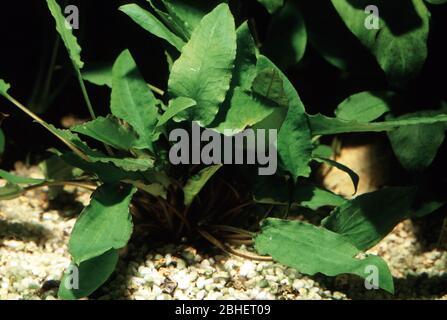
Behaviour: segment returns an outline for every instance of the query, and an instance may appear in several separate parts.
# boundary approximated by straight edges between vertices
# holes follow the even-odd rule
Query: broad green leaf
[[[174,97],[187,97],[197,101],[197,106],[183,111],[182,116],[191,121],[197,121],[204,126],[210,123],[216,115],[220,106],[223,102],[230,85],[236,52],[236,36],[234,20],[227,4],[221,4],[203,18],[193,33],[188,43],[184,46],[181,56],[173,65],[168,84],[170,94]]]
[[[269,254],[277,261],[288,266],[295,268],[300,272],[311,275],[318,273],[322,273],[329,276],[335,276],[341,274],[354,274],[366,279],[370,274],[370,270],[371,266],[378,268],[379,286],[390,293],[394,292],[393,278],[386,264],[380,257],[372,255],[367,255],[363,260],[355,257],[361,252],[342,236],[329,230],[299,221],[290,221],[270,218],[265,220],[262,226],[262,231],[255,239],[255,248],[261,254]]]
[[[82,298],[88,296],[98,289],[103,284],[104,284],[114,271],[116,267],[119,258],[119,254],[117,250],[112,249],[97,257],[88,260],[80,264],[78,268],[73,262],[64,274],[59,288],[58,295],[59,298],[67,300],[73,300]],[[78,285],[78,289],[73,287],[74,284]]]
[[[410,216],[411,205],[415,194],[415,189],[406,187],[395,187],[391,188],[384,188],[374,192],[363,194],[352,200],[337,208],[323,221],[322,225],[326,228],[341,235],[360,250],[364,251],[372,247],[387,235],[401,221]]]
[[[112,87],[112,77],[113,79],[112,70],[113,66],[111,65],[98,65],[100,66],[88,67],[88,66],[83,70],[82,75],[83,79],[92,83],[99,86],[106,86],[110,88]]]
[[[182,111],[192,107],[196,106],[196,102],[193,100],[189,98],[181,97],[177,98],[169,101],[169,104],[167,109],[159,119],[157,125],[157,127],[163,126],[165,124],[179,113]]]
[[[246,128],[258,123],[267,117],[275,111],[275,106],[267,104],[259,98],[243,91],[240,87],[236,87],[232,93],[229,102],[229,108],[225,116],[225,119],[212,129],[224,134],[226,129],[230,130],[232,135],[241,132]]]
[[[7,93],[10,88],[10,84],[6,82],[2,79],[0,79],[0,95],[4,95],[3,96],[7,95]]]
[[[312,153],[312,157],[315,158],[330,158],[334,155],[334,151],[331,146],[321,144],[317,146],[314,149]]]
[[[181,51],[184,45],[184,41],[173,33],[158,19],[148,11],[142,8],[136,4],[128,4],[120,7],[119,10],[127,14],[130,18],[144,29],[152,34],[165,40],[180,51]]]
[[[45,179],[49,180],[58,181],[66,181],[74,179],[82,174],[82,170],[67,164],[59,155],[54,155],[38,164],[44,174]],[[49,199],[55,199],[62,191],[64,186],[49,186]]]
[[[167,199],[167,192],[166,187],[159,183],[145,184],[139,183],[134,185],[138,187],[138,188],[155,197],[160,197],[164,199]]]
[[[128,122],[139,136],[135,146],[136,148],[141,149],[147,148],[153,152],[153,140],[154,130],[158,120],[158,116],[157,101],[139,72],[135,62],[132,57],[129,51],[125,50],[120,55],[114,65],[113,70],[113,80],[111,104],[111,111],[115,116]]]
[[[284,0],[258,0],[258,2],[262,4],[268,11],[270,13],[272,13],[276,11],[283,6],[284,2]]]
[[[297,64],[303,57],[306,49],[307,41],[307,35],[305,23],[300,10],[299,10],[294,2],[288,1],[282,9],[273,16],[272,20],[266,40],[263,45],[263,49],[266,55],[280,67],[284,70],[289,66]]]
[[[11,200],[16,198],[22,195],[23,191],[23,188],[16,184],[7,183],[4,187],[0,187],[0,200]]]
[[[0,127],[0,155],[3,154],[3,153],[5,149],[5,136],[3,131]]]
[[[55,0],[47,0],[47,4],[50,11],[56,23],[56,29],[60,36],[64,44],[68,51],[70,58],[75,66],[79,69],[83,68],[84,64],[81,59],[81,48],[78,43],[76,37],[73,35],[71,27],[62,13],[61,8]]]
[[[236,37],[237,47],[236,58],[234,64],[233,77],[231,83],[233,87],[240,87],[246,90],[252,89],[251,88],[253,81],[257,74],[257,70],[256,66],[257,60],[257,48],[247,22],[245,22],[239,26],[236,31]]]
[[[214,165],[201,170],[200,172],[190,178],[187,182],[183,190],[184,194],[184,202],[185,206],[191,205],[194,199],[199,193],[208,181],[223,165]]]
[[[353,183],[354,189],[354,195],[357,191],[359,182],[359,176],[352,170],[346,166],[336,161],[330,159],[317,157],[312,158],[318,162],[327,164],[328,165],[332,166],[348,174],[350,178]]]
[[[344,198],[327,190],[322,189],[312,184],[298,184],[295,188],[292,197],[293,202],[303,207],[308,208],[312,210],[316,210],[322,207],[328,206],[337,207],[345,203],[347,200]]]
[[[430,124],[443,123],[447,122],[447,114],[443,114],[430,117],[413,117],[406,119],[398,120],[391,120],[384,122],[379,122],[365,123],[357,121],[348,121],[336,118],[332,118],[319,114],[315,115],[308,115],[309,124],[313,135],[327,135],[354,132],[372,132],[391,131],[403,126],[417,125]]]
[[[420,171],[428,168],[435,158],[438,150],[444,141],[447,128],[447,123],[433,123],[435,124],[416,125],[401,127],[388,133],[389,138],[394,152],[399,161],[405,169],[412,171]],[[402,120],[414,117],[427,117],[439,115],[439,111],[433,111],[423,111],[409,114],[396,118],[396,120]]]
[[[73,258],[74,262],[78,265],[83,262],[100,255],[111,249],[119,249],[125,246],[129,240],[132,233],[133,226],[131,216],[129,212],[129,206],[136,189],[128,185],[110,184],[104,184],[93,193],[90,203],[82,212],[75,224],[69,242],[69,251]]]
[[[337,118],[349,121],[370,122],[376,120],[384,114],[390,111],[389,101],[392,96],[392,92],[377,92],[366,91],[358,93],[352,95],[339,104],[335,112]]]
[[[279,73],[278,69],[274,68],[266,68],[266,69],[259,71],[257,75],[252,84],[252,91],[266,99],[284,107],[288,107],[289,100],[285,92],[282,77]]]
[[[38,179],[23,177],[15,175],[1,169],[0,170],[0,178],[4,179],[10,183],[15,184],[37,184],[42,183],[46,180],[42,179]]]
[[[93,138],[117,149],[127,151],[134,147],[138,138],[136,134],[129,125],[112,116],[108,116],[107,118],[99,117],[96,119],[76,126],[71,128],[71,131],[79,133]]]
[[[430,14],[424,4],[423,0],[415,0],[399,2],[382,0],[366,1],[330,0],[348,28],[375,57],[381,67],[385,72],[391,82],[398,85],[410,78],[415,76],[421,69],[427,57],[427,40],[429,29],[429,21]],[[369,5],[375,5],[379,10],[379,15],[380,19],[378,29],[364,27],[366,26],[369,14],[372,18],[372,13],[365,13],[365,8]],[[394,19],[397,15],[399,19]]]

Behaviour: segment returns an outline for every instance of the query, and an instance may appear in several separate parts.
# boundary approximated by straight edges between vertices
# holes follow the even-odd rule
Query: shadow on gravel
[[[47,229],[41,225],[32,223],[24,222],[11,222],[0,219],[0,246],[2,240],[9,240],[32,241],[38,244],[44,242],[51,237],[51,232]]]

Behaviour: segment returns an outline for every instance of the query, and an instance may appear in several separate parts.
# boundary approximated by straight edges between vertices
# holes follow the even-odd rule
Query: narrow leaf
[[[199,193],[208,181],[223,165],[214,165],[201,170],[199,173],[191,177],[186,184],[183,190],[184,192],[184,202],[185,206],[189,206],[193,201],[194,199]]]

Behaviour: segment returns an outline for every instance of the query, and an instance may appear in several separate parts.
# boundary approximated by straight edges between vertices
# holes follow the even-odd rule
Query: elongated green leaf
[[[317,227],[307,223],[298,221],[289,221],[277,219],[266,219],[262,226],[262,231],[255,239],[255,246],[257,251],[261,254],[269,254],[277,261],[294,268],[303,273],[313,275],[317,273],[322,273],[329,276],[334,276],[347,273],[357,275],[363,278],[367,278],[370,274],[370,270],[371,266],[377,268],[378,274],[378,285],[385,290],[392,293],[394,292],[393,278],[385,262],[379,256],[369,255],[362,259],[354,258],[360,251],[342,236],[326,229]]]
[[[111,275],[115,269],[118,261],[119,255],[117,250],[112,249],[97,257],[88,260],[82,263],[78,267],[73,263],[64,274],[63,278],[62,278],[58,293],[59,298],[67,300],[73,300],[82,298],[88,296],[99,288],[103,284],[104,284]]]
[[[431,117],[412,117],[407,119],[397,120],[391,120],[384,122],[378,122],[366,123],[355,121],[348,121],[336,118],[331,118],[320,114],[308,116],[310,127],[313,135],[326,135],[353,132],[372,132],[391,131],[403,126],[419,125],[428,124],[443,123],[447,122],[447,114],[443,114]]]
[[[37,179],[18,176],[17,176],[1,169],[0,170],[0,178],[4,179],[9,182],[13,184],[37,184],[41,183],[45,181],[44,179]]]
[[[390,110],[389,105],[389,101],[392,94],[391,92],[377,92],[365,91],[350,96],[341,103],[340,103],[335,111],[336,117],[340,119],[349,121],[370,122],[377,119]]]
[[[432,4],[438,5],[442,4],[447,3],[447,0],[425,0],[428,2]]]
[[[284,2],[284,0],[258,0],[258,2],[262,4],[268,11],[270,13],[272,13],[276,11],[281,7],[283,6]]]
[[[184,202],[185,206],[189,206],[193,201],[194,199],[199,193],[208,181],[223,165],[214,165],[201,170],[199,173],[191,177],[186,184],[183,190],[184,192]]]
[[[16,198],[22,195],[23,191],[23,188],[16,184],[8,183],[4,186],[0,188],[0,200],[11,200]]]
[[[180,51],[181,51],[184,45],[184,41],[169,30],[164,24],[148,11],[145,10],[136,4],[128,4],[120,7],[119,10],[127,14],[130,18],[144,29],[152,34],[165,40]]]
[[[380,66],[384,70],[391,82],[399,85],[403,81],[414,76],[419,72],[423,65],[427,56],[427,40],[429,29],[429,20],[430,14],[424,4],[423,0],[415,0],[400,2],[382,0],[366,1],[332,0],[332,3],[348,28],[376,58]],[[377,28],[365,27],[368,23],[368,14],[365,14],[365,8],[370,5],[373,5],[377,7],[380,19]],[[371,12],[369,19],[375,18]],[[394,20],[396,16],[400,16],[398,20]]]
[[[153,151],[153,136],[158,117],[157,101],[139,72],[135,62],[132,57],[129,51],[125,49],[118,58],[113,68],[113,80],[111,104],[111,111],[115,116],[128,122],[139,136],[139,138],[135,145],[136,148],[141,149],[147,148]]]
[[[306,27],[301,12],[293,1],[288,1],[280,11],[273,16],[267,38],[263,46],[263,50],[268,57],[280,67],[284,70],[289,66],[297,64],[303,57],[306,49],[307,41],[307,36]]]
[[[330,159],[317,157],[312,158],[318,162],[327,164],[328,165],[332,166],[344,172],[349,175],[350,178],[353,183],[354,189],[354,195],[357,191],[360,177],[352,170],[346,166],[336,161]]]
[[[185,46],[180,57],[173,65],[168,85],[170,94],[174,97],[187,97],[197,101],[197,106],[185,110],[182,116],[190,121],[197,121],[202,125],[207,125],[213,120],[229,89],[236,52],[236,36],[234,20],[227,4],[221,4],[203,18],[198,26],[194,31],[189,42]]]
[[[61,9],[56,0],[47,0],[47,4],[50,11],[55,20],[56,24],[56,29],[60,36],[64,44],[68,51],[70,58],[75,66],[79,69],[83,68],[84,64],[81,59],[81,48],[78,43],[76,37],[73,35],[71,27],[62,13]]]
[[[398,223],[406,218],[410,215],[410,208],[413,201],[416,190],[414,188],[402,187],[395,187],[393,188],[386,188],[373,192],[361,195],[354,199],[335,209],[323,222],[324,227],[341,235],[360,250],[367,250],[376,244],[388,234]]]
[[[99,117],[96,119],[71,128],[71,131],[79,133],[88,136],[104,143],[117,149],[127,151],[134,147],[138,139],[137,135],[129,125],[123,122],[120,122],[117,118],[108,116],[107,118]]]
[[[5,96],[10,88],[10,84],[6,82],[2,79],[0,79],[0,95]]]
[[[430,166],[435,158],[439,148],[444,141],[447,128],[447,123],[433,123],[435,124],[416,125],[401,127],[388,133],[389,138],[394,152],[399,161],[405,169],[413,171],[420,171]],[[396,119],[398,120],[402,120],[414,117],[433,117],[438,115],[441,111],[436,111],[423,111],[405,115]]]
[[[73,258],[74,262],[78,265],[83,262],[100,255],[111,249],[118,249],[124,247],[129,240],[132,233],[133,226],[129,210],[129,206],[136,189],[128,185],[121,186],[117,184],[105,184],[98,188],[93,194],[90,204],[85,208],[76,222],[71,235],[69,243],[69,251]]]
[[[182,111],[195,106],[196,102],[189,98],[179,97],[177,98],[169,101],[169,105],[167,110],[166,111],[159,119],[158,124],[157,122],[157,127],[163,126],[165,124],[179,113]]]

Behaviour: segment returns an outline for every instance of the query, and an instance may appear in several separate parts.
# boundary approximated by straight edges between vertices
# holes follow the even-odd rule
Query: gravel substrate
[[[405,221],[371,251],[382,256],[388,263],[395,279],[396,293],[394,297],[379,290],[368,291],[364,288],[362,280],[349,276],[330,278],[322,276],[309,277],[289,268],[276,263],[251,261],[225,255],[217,251],[203,253],[187,245],[166,245],[158,247],[131,243],[119,263],[117,271],[109,282],[93,295],[91,299],[296,299],[335,299],[368,298],[405,299],[447,299],[447,253],[433,247],[422,247],[417,240],[416,229],[410,221]],[[75,221],[74,216],[89,199],[89,193],[75,189],[67,189],[66,198],[71,199],[66,206],[47,201],[46,191],[33,191],[18,199],[0,202],[0,299],[56,299],[58,281],[70,260],[67,250],[68,238]],[[21,169],[21,173],[39,177],[40,173],[35,168],[29,171]],[[238,248],[245,251],[251,248]]]

